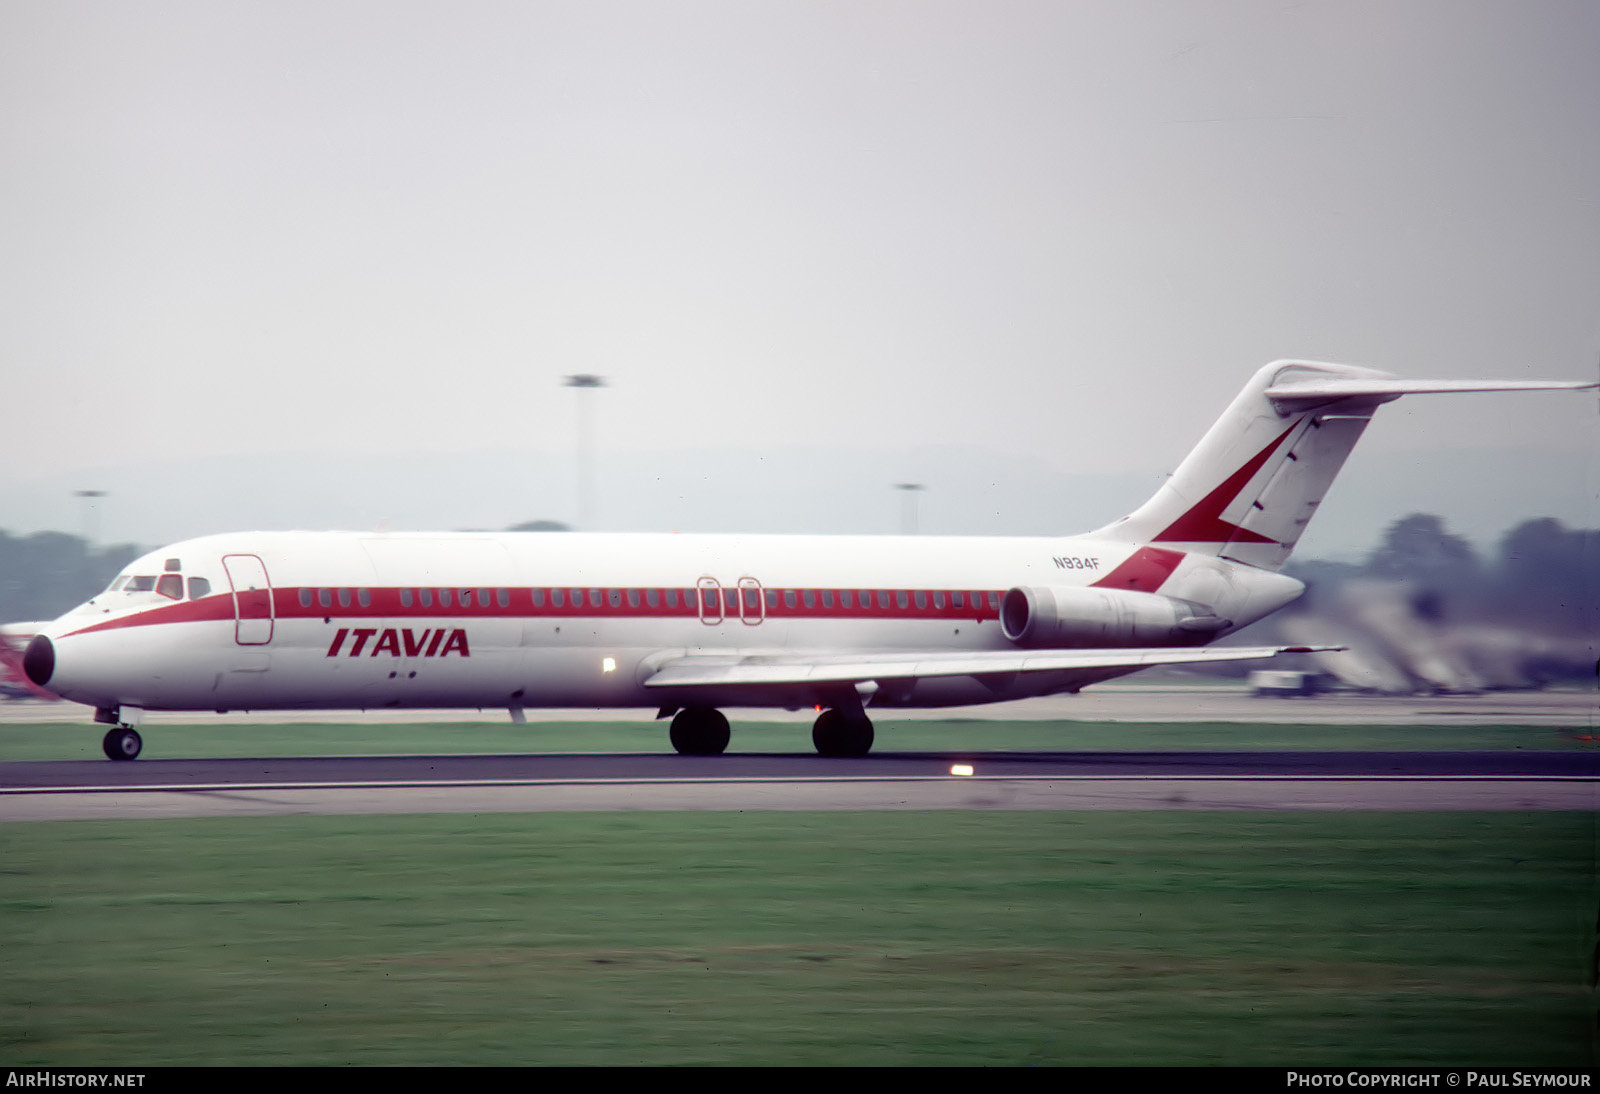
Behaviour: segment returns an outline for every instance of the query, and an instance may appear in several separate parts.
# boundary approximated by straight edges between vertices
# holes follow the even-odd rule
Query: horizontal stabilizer
[[[1469,392],[1501,392],[1555,390],[1580,390],[1600,386],[1594,382],[1482,380],[1436,380],[1322,377],[1308,375],[1271,385],[1263,393],[1282,412],[1292,412],[1339,399],[1369,397],[1384,403],[1404,395]]]
[[[1154,648],[1079,650],[1000,651],[965,653],[938,652],[828,656],[777,655],[689,655],[666,662],[644,685],[657,689],[708,686],[860,683],[875,680],[899,680],[1007,673],[1028,673],[1083,669],[1137,669],[1156,665],[1216,662],[1269,658],[1281,653],[1328,652],[1339,647],[1272,646],[1266,647]]]

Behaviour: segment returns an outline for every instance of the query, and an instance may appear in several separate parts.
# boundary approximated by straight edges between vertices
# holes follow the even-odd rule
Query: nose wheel
[[[142,740],[138,732],[131,728],[119,726],[107,732],[103,740],[103,751],[109,759],[119,761],[133,760],[138,757],[142,749]]]

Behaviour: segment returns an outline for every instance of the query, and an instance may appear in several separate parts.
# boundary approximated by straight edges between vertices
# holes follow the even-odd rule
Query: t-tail
[[[1376,370],[1346,365],[1301,361],[1277,361],[1259,370],[1197,445],[1151,499],[1133,513],[1093,533],[1097,537],[1207,554],[1274,571],[1285,563],[1377,407],[1407,394],[1485,391],[1572,390],[1598,386],[1582,382],[1472,380],[1405,380]]]

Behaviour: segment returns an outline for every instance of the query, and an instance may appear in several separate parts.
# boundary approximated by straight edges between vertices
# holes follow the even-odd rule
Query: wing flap
[[[1030,673],[1080,669],[1146,668],[1155,665],[1205,663],[1269,658],[1281,653],[1329,651],[1337,647],[1271,646],[1253,647],[1007,651],[963,653],[922,652],[840,656],[793,654],[733,656],[721,655],[688,655],[667,661],[644,682],[646,687],[673,688],[704,686],[857,683],[873,680],[897,680],[1009,673]]]

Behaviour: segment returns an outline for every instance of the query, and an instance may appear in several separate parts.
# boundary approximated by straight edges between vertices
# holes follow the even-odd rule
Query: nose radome
[[[53,644],[49,638],[43,635],[36,635],[28,644],[23,657],[23,667],[26,675],[36,686],[45,687],[53,675],[55,664],[55,652]]]

